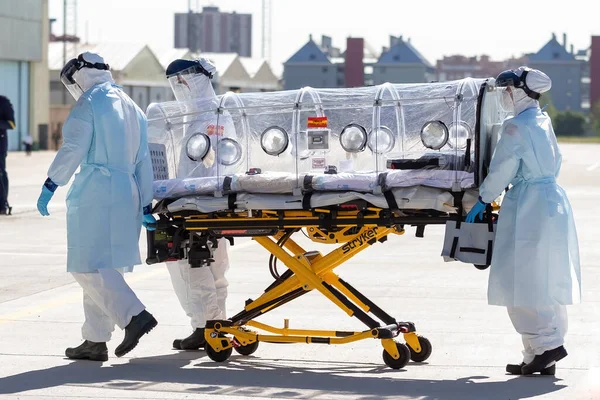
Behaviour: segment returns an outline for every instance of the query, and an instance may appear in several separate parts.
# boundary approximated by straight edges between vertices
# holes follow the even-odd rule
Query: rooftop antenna
[[[262,58],[267,60],[270,64],[271,56],[271,0],[262,0],[262,50],[261,54]]]

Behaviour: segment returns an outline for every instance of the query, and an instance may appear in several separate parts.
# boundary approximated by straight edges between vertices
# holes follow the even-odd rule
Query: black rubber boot
[[[125,336],[122,343],[116,348],[115,353],[116,357],[121,357],[135,348],[143,335],[149,333],[158,323],[156,319],[148,312],[145,310],[133,317],[131,321],[125,329]]]
[[[521,364],[507,364],[506,368],[506,372],[513,375],[522,375],[522,367],[526,365],[523,361]],[[555,364],[551,366],[543,369],[540,373],[542,375],[555,375],[556,366]]]
[[[527,364],[522,367],[522,375],[530,375],[536,372],[540,372],[545,369],[547,365],[553,362],[557,362],[567,356],[567,351],[562,345],[560,347],[547,351],[540,355],[536,355],[531,363]]]
[[[108,350],[105,342],[101,342],[97,343],[86,340],[82,344],[77,347],[73,348],[67,348],[65,352],[66,357],[70,359],[82,360],[103,361],[108,361]]]
[[[173,345],[174,348],[180,350],[197,350],[205,348],[206,342],[204,336],[204,328],[197,328],[191,335],[184,339],[178,339],[174,340]]]

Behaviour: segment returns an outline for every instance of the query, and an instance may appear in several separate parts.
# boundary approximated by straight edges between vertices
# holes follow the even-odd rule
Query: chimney
[[[552,39],[556,39],[556,35],[553,31],[552,35]]]
[[[567,37],[566,33],[563,33],[563,46],[566,51],[567,48]]]
[[[312,41],[313,40],[312,35],[313,34],[309,34],[309,41]]]
[[[571,53],[572,55],[576,54],[574,52],[574,46],[572,43],[570,46]]]

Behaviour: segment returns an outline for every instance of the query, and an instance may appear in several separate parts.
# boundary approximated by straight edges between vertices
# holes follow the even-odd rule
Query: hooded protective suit
[[[145,115],[133,101],[115,84],[109,71],[83,68],[75,73],[74,78],[84,92],[71,111],[63,127],[63,143],[48,171],[48,177],[59,186],[65,186],[80,165],[82,169],[76,176],[67,196],[68,251],[67,268],[68,272],[88,272],[100,269],[131,267],[141,263],[138,241],[141,229],[142,207],[152,202],[152,188],[153,172],[147,144],[147,124]],[[98,55],[85,55],[91,59]]]
[[[78,90],[69,89],[73,95],[80,94],[63,127],[63,143],[48,171],[49,180],[55,185],[62,186],[66,185],[79,166],[81,171],[76,175],[67,196],[67,234],[68,250],[67,269],[84,289],[84,308],[86,320],[82,329],[83,339],[94,342],[105,342],[109,340],[115,324],[124,329],[134,317],[140,314],[145,308],[122,277],[123,271],[141,263],[138,243],[141,226],[143,205],[151,203],[153,174],[146,136],[147,124],[145,115],[131,99],[115,84],[109,71],[85,67],[75,72],[72,77]],[[82,57],[86,62],[104,64],[102,57],[94,53],[83,53]]]
[[[515,328],[523,336],[525,364],[531,362],[534,356],[563,345],[567,327],[567,317],[565,305],[579,303],[581,295],[578,241],[572,210],[564,190],[556,183],[562,160],[550,118],[540,110],[538,101],[527,94],[524,89],[509,86],[506,95],[511,97],[514,104],[515,116],[505,121],[491,162],[489,174],[480,186],[480,195],[483,202],[490,203],[498,197],[508,185],[512,185],[504,197],[499,215],[496,238],[489,278],[488,304],[506,306]],[[527,69],[526,86],[538,94],[548,91],[551,86],[551,79],[541,71]],[[514,71],[520,78],[526,69],[522,67]]]
[[[214,260],[211,265],[198,268],[191,268],[187,259],[167,263],[173,286],[182,307],[191,320],[192,329],[204,328],[207,320],[226,319],[227,280],[225,274],[229,267],[227,250],[228,242],[221,238],[213,256]],[[217,138],[229,136],[235,132],[233,121],[227,113],[216,115],[211,113],[195,115],[186,128],[177,172],[177,178],[217,176],[223,170],[216,170],[222,167],[214,157],[214,149],[218,142]],[[191,103],[195,109],[217,109],[217,98],[211,83],[211,78],[217,70],[207,59],[202,58],[194,61],[184,60],[175,60],[167,69],[167,75],[177,101]],[[212,149],[204,160],[194,161],[187,156],[186,149],[187,140],[196,133],[204,133],[209,137]]]

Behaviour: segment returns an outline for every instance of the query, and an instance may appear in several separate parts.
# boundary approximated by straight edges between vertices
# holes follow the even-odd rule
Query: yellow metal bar
[[[292,239],[290,238],[284,243],[284,247],[290,251],[290,252],[296,256],[301,254],[305,254],[307,250],[305,250]]]
[[[361,251],[371,246],[363,238],[363,241],[354,242],[354,241],[344,244],[321,258],[312,263],[312,269],[316,276],[321,276],[337,267]],[[284,282],[261,296],[245,307],[246,311],[255,309],[272,300],[298,288],[306,284],[300,280],[298,276],[293,276]],[[274,243],[271,239],[263,237],[254,237],[255,240],[278,258],[289,268],[287,259],[297,261]],[[371,241],[371,235],[377,240],[395,231],[395,228],[375,228],[373,233],[365,234]],[[278,253],[283,252],[287,258],[276,254],[262,243],[272,243],[276,248]]]
[[[364,311],[369,313],[370,307],[365,304],[347,288],[339,282],[339,276],[331,271],[326,273],[325,273],[323,277],[325,281],[334,287],[342,293],[352,301]]]
[[[374,338],[372,331],[361,332],[344,337],[338,337],[326,334],[327,331],[315,331],[305,330],[307,331],[297,330],[302,333],[291,335],[266,335],[247,332],[230,327],[228,328],[223,327],[218,331],[233,335],[237,338],[241,339],[242,345],[250,344],[256,341],[271,343],[301,343],[338,344],[345,344],[367,339]],[[324,343],[318,339],[327,339],[328,343]]]
[[[421,348],[419,340],[417,335],[414,331],[409,333],[404,333],[403,335],[406,342],[416,353],[420,353],[421,352]]]
[[[355,313],[345,305],[336,297],[324,287],[321,279],[309,268],[303,264],[297,259],[290,256],[285,250],[280,247],[271,239],[267,237],[257,237],[254,239],[289,267],[298,278],[303,280],[304,284],[316,289],[350,316],[351,316]]]
[[[321,336],[326,337],[338,337],[337,331],[318,330],[304,330],[300,329],[278,328],[268,325],[260,323],[256,321],[249,321],[246,325],[272,333],[281,335],[285,336],[294,335]],[[352,332],[352,335],[359,335],[365,332]]]
[[[385,350],[389,353],[392,358],[396,360],[399,359],[400,355],[398,351],[397,345],[393,339],[382,339],[381,342]]]

